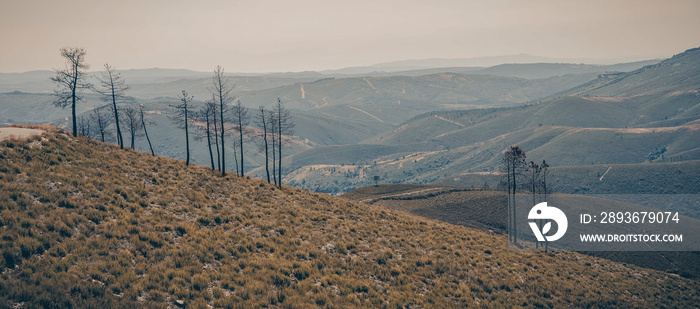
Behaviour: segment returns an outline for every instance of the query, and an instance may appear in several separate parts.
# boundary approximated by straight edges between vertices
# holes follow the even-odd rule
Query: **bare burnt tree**
[[[270,124],[270,133],[269,135],[271,139],[272,158],[273,182],[276,185],[278,185],[277,172],[276,166],[277,166],[276,162],[277,154],[276,156],[278,139],[277,136],[277,123],[276,119],[275,114],[272,110],[268,110],[268,117]]]
[[[238,133],[239,141],[238,141],[240,153],[240,175],[244,177],[244,153],[243,149],[244,145],[244,136],[246,136],[250,133],[247,127],[249,125],[250,117],[248,113],[248,110],[245,106],[244,107],[239,99],[233,107],[234,130]]]
[[[124,117],[122,118],[123,124],[128,130],[131,138],[130,144],[132,149],[135,149],[135,141],[136,137],[140,135],[141,128],[141,124],[138,109],[133,106],[128,106],[122,109],[122,113]]]
[[[191,111],[191,101],[193,100],[193,96],[189,96],[186,90],[182,90],[182,93],[178,97],[181,103],[177,105],[170,105],[177,110],[176,114],[171,117],[172,122],[181,129],[184,129],[185,133],[186,147],[186,165],[189,166],[190,160],[189,132],[189,122],[191,121],[190,117]]]
[[[226,171],[225,166],[225,141],[226,129],[225,124],[228,119],[228,112],[230,108],[229,103],[233,101],[232,93],[234,86],[229,84],[228,80],[224,77],[224,70],[221,66],[217,66],[214,72],[212,87],[210,91],[213,95],[217,104],[219,117],[219,125],[221,144],[221,156],[220,165],[221,175],[225,176]]]
[[[267,178],[268,183],[272,182],[270,181],[269,163],[269,154],[268,131],[270,128],[269,122],[270,122],[265,109],[264,106],[260,106],[258,112],[256,120],[256,124],[261,130],[259,136],[261,143],[260,148],[264,151],[265,157],[265,167]]]
[[[235,165],[235,169],[236,175],[240,175],[239,171],[239,167],[237,153],[238,142],[237,139],[234,139],[232,143],[233,156]]]
[[[92,86],[85,80],[89,66],[85,61],[86,52],[83,48],[69,47],[62,47],[60,51],[61,56],[65,58],[66,62],[64,69],[54,69],[55,75],[50,79],[56,83],[59,88],[54,93],[55,96],[54,105],[62,108],[71,105],[73,135],[77,136],[78,132],[76,114],[76,105],[82,98],[78,93],[80,89],[90,88]]]
[[[80,135],[88,137],[91,137],[91,129],[90,131],[92,124],[91,118],[87,115],[83,114],[83,115],[79,116],[77,121],[78,127],[78,131]]]
[[[117,144],[123,149],[124,145],[124,141],[121,128],[121,122],[119,118],[119,105],[122,103],[132,103],[133,99],[125,93],[130,88],[125,82],[120,73],[115,72],[115,68],[106,63],[104,66],[104,70],[98,78],[101,87],[93,89],[102,96],[103,101],[111,103],[112,113],[113,111],[114,121],[116,128]]]
[[[142,127],[150,149],[152,156],[155,156],[151,141],[150,140],[147,130],[147,128],[144,115],[143,104],[139,104],[139,114],[141,122]]]
[[[513,243],[517,244],[516,203],[515,197],[517,190],[518,177],[526,166],[525,162],[526,154],[519,146],[511,146],[504,154],[503,160],[504,168],[506,169],[508,189],[509,217],[509,238]]]
[[[206,139],[211,162],[211,167],[213,172],[215,170],[215,166],[212,148],[212,135],[217,135],[213,130],[215,119],[216,105],[211,101],[207,101],[195,114],[195,118],[198,122],[202,122],[203,124],[198,126],[194,136],[195,140],[199,140]]]
[[[511,162],[508,150],[507,150],[502,158],[502,167],[507,179],[505,183],[506,185],[507,197],[508,219],[508,230],[509,242],[512,242],[513,238],[514,230],[514,226],[515,224],[513,220],[512,209],[511,193],[512,188],[511,167]]]
[[[542,189],[541,193],[544,195],[544,201],[547,201],[547,196],[548,192],[547,185],[547,176],[549,172],[548,168],[551,167],[545,162],[547,161],[543,160],[540,166],[541,167],[542,181],[541,183]]]
[[[110,137],[110,132],[106,129],[112,124],[113,120],[109,114],[109,106],[105,105],[94,109],[93,110],[90,115],[91,119],[95,126],[102,142],[106,142],[107,138]]]
[[[538,185],[541,168],[538,164],[531,160],[526,167],[529,173],[530,183],[530,187],[532,195],[532,204],[533,206],[537,204],[536,196],[539,185]],[[538,225],[540,228],[542,224],[542,220],[537,220]],[[540,247],[539,246],[539,242],[536,242],[536,248]]]
[[[548,195],[547,186],[547,178],[549,165],[547,164],[545,160],[543,160],[541,166],[540,164],[542,180],[541,182],[542,190],[541,190],[544,197],[544,200],[546,203],[547,199],[547,193]],[[545,237],[545,251],[548,251],[548,242]]]
[[[533,199],[533,205],[537,204],[536,198],[537,190],[539,186],[538,184],[541,171],[541,166],[534,162],[535,161],[530,161],[527,166],[527,169],[530,174],[530,187]]]
[[[294,124],[291,119],[291,115],[289,111],[284,106],[281,100],[278,98],[277,104],[275,105],[274,110],[277,134],[277,141],[278,153],[277,151],[278,162],[277,166],[278,172],[277,171],[278,179],[278,187],[281,188],[282,182],[282,152],[283,144],[291,142],[291,136],[293,133]]]
[[[217,166],[220,172],[221,170],[221,156],[219,148],[219,123],[218,118],[219,120],[218,106],[215,100],[212,101],[213,109],[212,114],[213,132],[215,144],[215,147],[217,155]]]

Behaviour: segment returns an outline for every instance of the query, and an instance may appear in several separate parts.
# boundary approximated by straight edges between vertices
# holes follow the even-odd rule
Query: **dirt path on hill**
[[[383,195],[376,197],[371,198],[362,200],[360,200],[360,202],[365,203],[372,202],[370,201],[382,199],[391,198],[410,195],[427,192],[439,190],[443,190],[446,188],[439,187],[435,187],[437,188],[432,188],[417,190],[406,192],[396,194],[388,195]]]
[[[383,120],[359,108],[351,106],[346,106],[348,107],[363,113],[379,121],[380,122],[384,122]]]

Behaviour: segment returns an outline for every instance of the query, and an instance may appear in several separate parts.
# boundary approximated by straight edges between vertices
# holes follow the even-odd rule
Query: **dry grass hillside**
[[[509,252],[506,248],[507,237],[343,199],[287,187],[280,190],[257,179],[216,176],[203,166],[185,166],[183,162],[129,150],[81,137],[73,138],[59,131],[21,140],[0,141],[0,307],[186,307],[190,308],[313,307],[538,307],[695,307],[700,301],[698,282],[670,274],[573,253]]]

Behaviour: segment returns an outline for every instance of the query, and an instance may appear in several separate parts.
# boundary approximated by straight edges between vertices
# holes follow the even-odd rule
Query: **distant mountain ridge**
[[[297,123],[295,143],[289,154],[327,145],[351,145],[371,140],[375,136],[390,131],[415,116],[428,112],[518,105],[539,101],[546,97],[554,97],[572,88],[596,79],[600,75],[610,71],[631,70],[656,62],[650,61],[607,66],[555,63],[505,64],[489,68],[461,67],[423,69],[393,73],[379,73],[375,76],[346,74],[329,75],[319,72],[256,74],[227,74],[236,87],[234,95],[250,108],[273,104],[279,97],[292,110]],[[167,115],[172,110],[169,106],[183,89],[194,95],[196,101],[201,102],[209,98],[210,73],[185,70],[153,68],[149,69],[121,71],[131,88],[129,94],[137,98],[138,102],[147,105],[148,118],[161,126],[165,133],[154,132],[156,152],[180,158],[183,152],[177,147],[180,137],[168,122]],[[48,78],[53,74],[49,71],[37,71],[24,74],[0,74],[0,122],[31,122],[64,124],[68,111],[53,108],[49,94],[55,87]],[[251,145],[245,154],[250,168],[255,168],[262,161],[255,145]],[[86,101],[79,105],[79,112],[85,112],[102,104],[97,96],[89,94]],[[202,153],[195,153],[194,162],[205,162],[208,158]],[[438,61],[434,65],[446,65]],[[542,59],[528,58],[533,61]]]
[[[460,111],[436,111],[420,115],[366,141],[364,145],[346,145],[342,150],[317,148],[289,157],[289,180],[328,192],[338,192],[371,184],[370,175],[378,175],[387,183],[427,183],[462,173],[498,172],[503,151],[511,145],[520,145],[528,153],[528,160],[546,160],[553,166],[608,164],[633,164],[700,160],[700,141],[697,136],[700,126],[700,49],[692,49],[665,60],[627,73],[602,74],[592,81],[550,97],[530,106]],[[322,158],[324,164],[347,172],[328,174],[328,169],[304,167],[313,163],[307,158]],[[338,154],[325,157],[325,152]]]
[[[507,64],[524,64],[545,63],[556,64],[567,63],[597,65],[610,65],[618,63],[625,63],[643,61],[647,60],[637,59],[630,61],[630,59],[610,59],[606,60],[587,58],[555,58],[536,56],[525,54],[516,54],[518,55],[495,56],[467,58],[455,58],[451,59],[445,58],[417,59],[387,62],[367,66],[363,66],[321,71],[321,73],[333,75],[334,74],[368,74],[381,72],[394,73],[404,71],[441,68],[460,67],[489,67]]]

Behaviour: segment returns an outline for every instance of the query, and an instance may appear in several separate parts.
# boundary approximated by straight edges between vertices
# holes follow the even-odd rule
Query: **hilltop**
[[[214,176],[209,169],[197,165],[187,167],[180,161],[116,147],[83,137],[73,138],[59,131],[25,139],[0,142],[0,195],[2,270],[0,277],[0,301],[4,306],[155,307],[256,306],[317,307],[508,306],[620,306],[685,307],[697,305],[699,282],[660,272],[573,253],[507,252],[506,237],[289,187],[279,190],[258,179]]]

